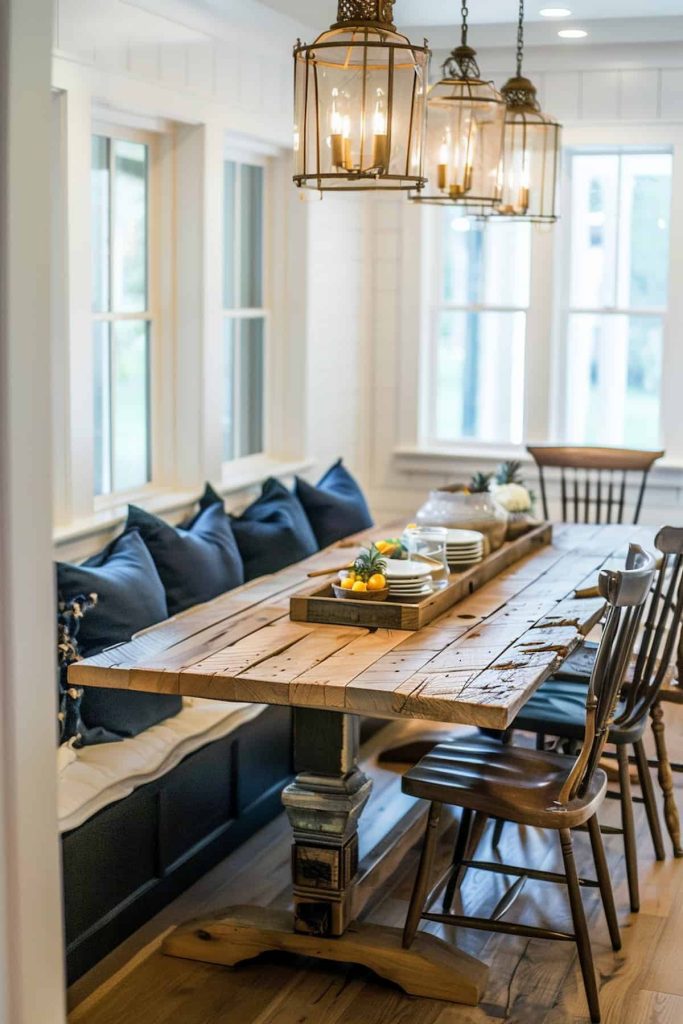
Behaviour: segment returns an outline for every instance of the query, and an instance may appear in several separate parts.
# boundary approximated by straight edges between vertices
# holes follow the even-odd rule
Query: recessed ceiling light
[[[571,12],[569,9],[561,7],[547,7],[549,8],[544,8],[539,11],[540,16],[548,18],[563,18],[571,16]]]
[[[584,38],[588,35],[587,31],[580,29],[566,29],[558,31],[558,35],[562,38],[571,39],[579,39]]]

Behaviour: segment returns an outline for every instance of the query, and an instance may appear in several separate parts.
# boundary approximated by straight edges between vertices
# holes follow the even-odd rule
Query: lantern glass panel
[[[504,154],[501,176],[502,197],[499,212],[503,214],[521,216],[531,220],[551,221],[556,219],[556,197],[560,140],[560,126],[546,118],[543,114],[531,110],[508,108],[504,139]]]

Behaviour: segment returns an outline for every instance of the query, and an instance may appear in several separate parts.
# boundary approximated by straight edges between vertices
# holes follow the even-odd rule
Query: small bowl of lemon
[[[349,599],[367,601],[384,601],[388,597],[389,591],[384,573],[386,566],[386,560],[377,546],[373,544],[368,548],[362,550],[355,560],[350,570],[339,573],[339,583],[333,583],[332,588],[336,597],[343,599]]]

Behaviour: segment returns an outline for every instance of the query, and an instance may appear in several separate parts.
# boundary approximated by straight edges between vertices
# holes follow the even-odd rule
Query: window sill
[[[534,466],[534,461],[524,446],[493,444],[440,446],[426,443],[421,445],[398,446],[393,449],[393,454],[399,466],[406,472],[428,474],[452,471],[455,463],[470,463],[484,469],[488,469],[488,463],[497,465],[503,461],[517,460],[523,464]],[[680,476],[683,470],[683,457],[665,457],[654,465],[652,472],[655,476]]]
[[[284,461],[262,455],[225,464],[222,481],[215,488],[223,496],[235,495],[259,484],[268,476],[284,477],[310,469],[313,464],[311,460]],[[124,523],[127,517],[128,496],[125,501],[97,510],[90,516],[81,518],[70,523],[56,526],[53,531],[53,542],[57,550],[76,541],[111,532]],[[160,489],[144,493],[134,502],[147,511],[164,516],[191,511],[198,501],[198,490],[183,490]]]

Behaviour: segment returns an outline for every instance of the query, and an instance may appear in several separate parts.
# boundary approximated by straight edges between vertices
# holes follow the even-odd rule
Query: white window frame
[[[161,372],[165,344],[161,294],[162,266],[160,231],[161,220],[162,188],[160,167],[161,155],[161,141],[157,133],[106,121],[94,120],[91,134],[118,140],[142,143],[148,147],[147,204],[147,310],[121,313],[91,311],[92,324],[99,322],[115,323],[130,320],[143,320],[148,324],[149,338],[149,376],[148,385],[149,417],[149,480],[137,487],[96,495],[93,488],[93,506],[95,511],[101,511],[134,499],[138,500],[156,492],[160,485],[160,439],[163,428],[160,419],[159,393],[162,385]],[[94,454],[93,450],[93,479],[94,475]]]
[[[233,162],[237,165],[257,166],[263,168],[263,176],[262,305],[258,307],[225,307],[222,283],[226,255],[224,238],[221,248],[222,257],[221,274],[221,361],[224,357],[224,326],[226,320],[239,320],[254,319],[263,321],[263,394],[262,401],[263,413],[262,434],[263,444],[261,452],[222,461],[222,477],[226,483],[251,465],[257,466],[271,450],[271,399],[273,392],[271,385],[271,257],[272,174],[271,161],[272,150],[268,147],[250,148],[228,141],[224,149],[221,179],[224,183],[225,163]],[[235,378],[233,382],[233,402],[236,433],[235,444],[239,451],[239,426],[240,418],[237,412],[237,383],[240,379],[240,345],[235,346]],[[239,240],[241,227],[240,179],[238,174],[235,208],[235,237]],[[235,295],[239,290],[239,263],[235,260]],[[222,371],[221,380],[225,381],[225,375]],[[223,440],[222,435],[220,440],[222,452]],[[223,204],[226,196],[223,189]]]
[[[677,411],[678,400],[670,382],[683,379],[683,357],[674,337],[674,324],[683,322],[683,302],[679,299],[675,266],[680,260],[680,248],[683,244],[683,204],[676,191],[683,185],[683,129],[679,126],[648,126],[636,127],[629,125],[607,127],[579,127],[565,130],[562,147],[567,157],[578,152],[615,153],[671,153],[672,160],[669,282],[667,304],[664,309],[629,309],[618,307],[601,307],[590,309],[572,306],[570,294],[571,254],[571,180],[570,159],[563,159],[562,190],[565,213],[558,226],[558,265],[554,339],[554,363],[550,392],[555,396],[554,413],[551,422],[552,438],[562,440],[568,438],[569,426],[568,396],[565,384],[565,369],[569,355],[569,320],[572,313],[585,312],[601,315],[652,315],[662,320],[662,364],[663,370],[659,430],[661,444],[670,458],[680,460],[683,456],[683,431]]]
[[[393,453],[411,465],[423,455],[449,460],[453,457],[503,459],[524,457],[525,448],[521,445],[464,439],[453,443],[436,442],[430,437],[428,407],[430,400],[430,339],[432,335],[430,308],[434,287],[433,260],[435,219],[431,210],[424,205],[406,204],[401,209],[403,246],[401,252],[399,309],[400,335],[400,355],[397,435]],[[550,376],[553,362],[549,340],[552,332],[556,237],[554,233],[538,225],[531,225],[531,273],[529,305],[526,311],[526,339],[523,404],[524,437],[531,443],[545,440],[549,432],[551,401],[544,384]]]

